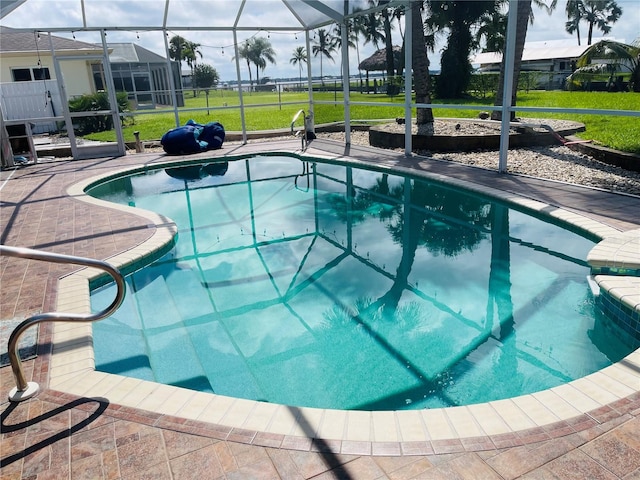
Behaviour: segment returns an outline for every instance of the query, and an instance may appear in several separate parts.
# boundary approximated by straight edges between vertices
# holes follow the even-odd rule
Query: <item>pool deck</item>
[[[392,479],[429,478],[457,479],[567,478],[640,479],[640,349],[615,365],[567,385],[536,394],[474,406],[403,412],[348,412],[290,407],[198,393],[94,371],[89,325],[45,324],[39,326],[39,350],[37,358],[23,362],[26,375],[42,387],[38,396],[18,404],[8,403],[7,394],[14,385],[10,367],[0,369],[2,426],[0,479],[89,478],[164,478],[295,479],[299,478]],[[108,260],[118,266],[134,263],[169,241],[176,229],[170,219],[125,207],[114,207],[84,196],[81,187],[95,178],[125,169],[182,160],[160,154],[139,154],[116,158],[76,161],[52,161],[0,173],[2,244]],[[306,152],[309,156],[369,163],[438,178],[514,201],[554,217],[564,219],[605,239],[589,254],[590,264],[615,269],[640,269],[640,198],[572,185],[496,172],[420,157],[407,158],[396,152],[315,140]],[[59,310],[83,312],[88,308],[87,279],[95,274],[86,269],[4,257],[0,259],[0,321],[22,319],[39,312]],[[190,160],[276,151],[300,153],[298,140],[226,145],[222,150],[186,157]],[[640,312],[640,283],[637,276],[600,277],[601,286]]]

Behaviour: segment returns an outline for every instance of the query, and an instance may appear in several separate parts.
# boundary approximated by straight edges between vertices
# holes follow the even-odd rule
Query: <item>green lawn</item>
[[[585,114],[566,114],[539,112],[522,112],[519,117],[550,118],[559,118],[577,121],[586,124],[586,131],[579,136],[615,149],[640,154],[640,121],[638,117]],[[307,108],[307,93],[283,92],[254,92],[243,96],[245,111],[246,127],[248,131],[289,128],[293,117],[298,110]],[[629,93],[548,91],[518,92],[518,105],[530,107],[631,110],[640,111],[640,94]],[[191,119],[201,123],[216,121],[222,123],[227,131],[238,131],[242,129],[239,111],[240,102],[237,93],[219,90],[210,93],[208,99],[209,111],[207,112],[207,98],[202,91],[195,99],[190,91],[185,92],[185,107],[179,110],[180,125]],[[351,121],[363,120],[390,119],[404,116],[403,98],[383,95],[351,93]],[[176,126],[173,110],[151,115],[139,110],[124,128],[125,141],[134,141],[134,131],[139,131],[141,140],[157,140],[168,130]],[[434,109],[435,117],[474,118],[482,111],[493,104],[493,98],[472,98],[463,100],[437,100],[433,103],[469,105],[478,106],[478,110],[459,110],[450,108]],[[315,106],[315,124],[344,121],[344,110],[342,105],[329,105],[321,104]],[[313,98],[317,101],[342,101],[342,92],[315,92]],[[88,138],[105,141],[115,139],[114,131],[92,134]],[[353,102],[398,103],[397,107],[384,105],[374,106],[354,105]],[[202,109],[198,111],[183,111],[187,109]],[[270,106],[254,106],[266,104]]]

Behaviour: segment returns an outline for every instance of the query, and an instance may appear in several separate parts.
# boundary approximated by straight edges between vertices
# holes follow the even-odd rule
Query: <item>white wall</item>
[[[45,81],[21,82],[0,83],[0,97],[2,104],[2,111],[6,120],[15,120],[44,118],[62,115],[62,106],[56,79]],[[53,132],[58,128],[54,120],[37,123],[33,128],[33,133]]]
[[[90,62],[82,59],[79,55],[79,60],[67,61],[63,61],[60,63],[67,91],[69,97],[95,92],[95,87],[91,72]],[[38,54],[31,55],[22,53],[20,56],[6,55],[0,56],[0,82],[5,83],[13,82],[11,70],[14,68],[38,68]],[[51,55],[47,55],[40,53],[40,60],[42,67],[48,67],[51,78],[55,80],[56,76]]]

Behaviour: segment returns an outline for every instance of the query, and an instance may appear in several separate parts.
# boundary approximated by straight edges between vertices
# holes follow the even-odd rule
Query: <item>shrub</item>
[[[92,94],[83,95],[69,101],[69,110],[72,112],[85,112],[109,110],[109,101],[107,93],[103,91]],[[96,115],[80,117],[74,119],[74,124],[77,131],[80,135],[111,130],[113,127],[113,120],[111,115]],[[119,92],[116,94],[119,114],[130,111],[128,96],[126,92]]]

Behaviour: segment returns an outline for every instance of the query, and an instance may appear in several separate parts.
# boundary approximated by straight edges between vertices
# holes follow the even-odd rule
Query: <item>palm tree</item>
[[[190,41],[178,35],[174,35],[170,40],[169,49],[169,54],[170,58],[177,61],[180,66],[184,60],[190,69],[192,82],[194,78],[194,69],[196,65],[198,54],[202,59],[202,54],[199,48],[201,44]],[[194,90],[194,98],[196,95],[196,91]]]
[[[187,41],[184,48],[183,53],[183,58],[191,70],[192,74],[197,62],[197,58],[199,55],[202,59],[202,54],[199,48],[201,44],[193,42]]]
[[[202,54],[199,48],[201,44],[193,42],[187,41],[185,49],[183,52],[185,61],[190,69],[191,73],[192,85],[195,86],[195,70],[198,54],[202,59]],[[194,87],[193,92],[193,96],[196,97],[197,93],[196,89]]]
[[[259,84],[259,70],[264,70],[266,67],[266,62],[268,61],[273,64],[276,64],[275,58],[276,54],[269,40],[263,37],[254,37],[249,44],[250,60],[256,67],[256,84]]]
[[[391,32],[392,28],[391,19],[388,9],[384,8],[381,12],[382,24],[383,24],[384,38],[386,57],[387,76],[390,80],[394,76],[395,72],[392,37]],[[378,6],[385,3],[388,3],[388,0],[369,0],[369,6]]]
[[[567,15],[568,20],[565,24],[565,30],[570,34],[576,33],[578,45],[581,45],[581,40],[579,26],[580,22],[584,16],[584,5],[582,0],[568,0],[566,6],[565,11]]]
[[[300,86],[302,83],[301,79],[302,69],[302,63],[307,64],[307,56],[305,48],[302,46],[298,46],[293,52],[292,56],[289,61],[293,65],[298,65],[299,70]]]
[[[371,42],[377,51],[379,48],[379,44],[384,41],[384,34],[382,33],[383,27],[381,17],[375,13],[371,12],[362,17],[363,28],[362,31],[364,39],[364,44]]]
[[[427,28],[434,33],[445,29],[449,31],[447,45],[442,53],[441,62],[441,81],[436,83],[436,90],[438,98],[460,98],[467,88],[471,78],[472,68],[469,58],[473,44],[472,30],[482,17],[486,14],[497,10],[500,2],[496,0],[485,0],[458,2],[454,4],[445,0],[431,0],[430,5],[432,15],[427,20]]]
[[[251,67],[251,50],[250,39],[242,43],[238,48],[238,57],[243,59],[246,61],[249,75],[250,85],[250,90],[253,90],[253,85]],[[235,60],[234,56],[231,60]]]
[[[507,3],[508,0],[498,0],[496,9],[485,14],[478,20],[478,28],[476,32],[475,41],[476,45],[480,45],[483,37],[485,38],[485,47],[482,52],[503,52],[505,42],[507,26],[507,14],[502,11],[500,6]],[[554,11],[557,5],[557,0],[532,0],[532,4],[542,9],[549,15]],[[533,9],[531,9],[529,16],[529,23],[533,25],[535,19]]]
[[[355,32],[352,26],[354,21],[351,19],[347,19],[347,40],[348,48],[357,48],[357,40]],[[342,24],[335,24],[333,32],[334,36],[334,44],[337,50],[342,49]],[[341,58],[341,73],[343,72],[342,57]]]
[[[323,86],[324,85],[323,66],[323,57],[326,57],[332,61],[334,61],[332,55],[336,49],[335,41],[330,36],[328,31],[322,28],[317,31],[317,39],[314,39],[314,44],[312,47],[313,56],[318,56],[320,53],[320,74]]]
[[[571,82],[575,82],[583,80],[590,80],[597,76],[608,75],[608,81],[610,85],[614,85],[615,77],[620,77],[624,75],[629,75],[629,88],[634,92],[640,92],[640,43],[634,45],[630,45],[618,42],[606,40],[603,40],[587,48],[577,62],[578,69],[567,78]],[[592,63],[594,59],[605,60],[608,62],[596,64]]]
[[[186,48],[188,41],[184,38],[178,35],[175,35],[170,39],[169,44],[169,56],[171,59],[176,61],[180,64],[184,59],[184,55],[183,53]]]
[[[364,37],[365,27],[364,16],[356,16],[351,19],[351,23],[353,35],[353,39],[354,39],[357,57],[357,62],[359,67],[360,63],[359,40],[362,34]],[[360,80],[360,84],[362,87],[362,71],[358,67]]]
[[[392,18],[396,19],[398,24],[398,28],[402,42],[401,50],[402,50],[400,62],[399,60],[396,71],[396,75],[401,76],[403,72],[404,68],[404,62],[405,40],[405,35],[402,29],[404,21],[403,17],[405,13],[404,6],[393,7],[392,14]]]
[[[507,20],[507,15],[499,10],[485,13],[479,20],[479,26],[475,35],[475,41],[476,45],[480,45],[484,37],[484,45],[483,52],[503,52]]]
[[[614,0],[584,0],[584,20],[589,24],[587,45],[591,45],[592,41],[592,36],[594,27],[606,34],[610,32],[612,27],[608,24],[614,23],[619,19],[622,13],[621,9]]]

